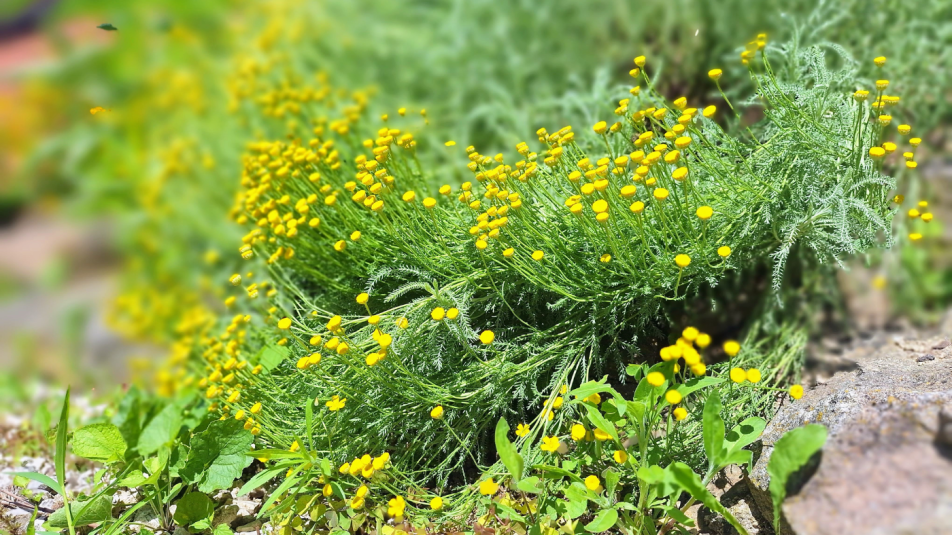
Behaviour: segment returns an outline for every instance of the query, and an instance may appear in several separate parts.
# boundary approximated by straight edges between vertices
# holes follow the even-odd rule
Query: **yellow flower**
[[[357,303],[362,305],[367,303],[369,299],[369,295],[366,293],[361,293],[356,297],[356,301]]]
[[[703,220],[707,220],[711,218],[713,214],[712,208],[708,206],[702,206],[697,209],[696,214],[699,218]]]
[[[655,371],[647,374],[646,379],[650,385],[654,387],[658,387],[665,383],[665,376],[660,372]]]
[[[292,324],[292,320],[286,317],[279,320],[277,325],[279,329],[286,330],[290,328]]]
[[[691,264],[691,259],[689,255],[683,254],[678,254],[675,258],[675,262],[680,268],[684,268]]]
[[[694,341],[696,345],[700,348],[705,348],[710,345],[711,339],[710,335],[703,333],[698,333],[698,334]]]
[[[624,450],[616,450],[613,454],[613,458],[617,464],[621,464],[625,463],[628,458],[628,453]]]
[[[694,375],[699,377],[705,375],[706,371],[706,365],[700,362],[690,366],[690,370]]]
[[[716,106],[712,105],[708,105],[710,106],[705,107],[702,113],[703,117],[709,118],[713,116],[716,112]]]
[[[334,315],[329,321],[326,326],[329,331],[334,332],[340,328],[342,319],[339,315]]]
[[[741,368],[731,368],[729,375],[732,382],[739,383],[743,383],[746,379],[746,372]]]
[[[801,399],[804,393],[804,388],[800,385],[794,385],[790,387],[789,392],[790,396],[794,399],[797,400]]]
[[[332,496],[333,494],[333,489],[331,485],[329,484],[325,484],[322,490],[322,492],[323,496],[328,497]]]
[[[607,123],[604,121],[600,121],[593,126],[593,130],[598,134],[604,134],[607,129]]]
[[[885,64],[887,60],[885,56],[881,56],[874,58],[874,62],[877,67],[881,67]]]
[[[495,337],[493,332],[490,330],[484,330],[480,335],[480,342],[486,345],[493,343]]]
[[[552,408],[557,409],[561,408],[562,407],[564,402],[564,398],[560,396],[558,396],[553,400],[552,404]]]
[[[902,124],[897,127],[898,131],[901,135],[905,135],[909,134],[911,130],[911,126],[907,124]]]
[[[402,196],[402,200],[406,202],[411,202],[415,199],[416,195],[414,191],[410,190],[412,191],[406,191]]]
[[[446,318],[452,320],[453,320],[457,318],[459,314],[459,310],[457,308],[453,307],[446,311]]]
[[[667,189],[663,188],[658,188],[654,190],[653,195],[657,200],[662,201],[668,197],[669,193]]]
[[[634,59],[634,63],[639,67],[643,67],[644,66],[646,61],[646,57],[642,55],[643,56],[639,56]]]
[[[595,428],[593,431],[594,437],[599,441],[603,441],[607,440],[612,437],[608,433],[604,431],[599,428]]]
[[[435,307],[431,312],[431,318],[435,321],[442,321],[445,316],[445,309],[441,307]]]
[[[259,414],[262,408],[262,404],[260,402],[256,402],[249,410],[251,413],[256,415]]]
[[[334,395],[330,401],[326,402],[326,405],[330,411],[337,411],[341,409],[345,406],[346,402],[346,398],[341,398],[337,395]]]
[[[504,257],[509,258],[513,256],[514,252],[514,248],[509,248],[505,249],[502,253]]]
[[[430,506],[432,510],[437,511],[441,510],[443,507],[443,502],[442,498],[437,496],[433,498],[430,502]]]
[[[560,445],[559,439],[555,435],[550,437],[543,437],[541,446],[540,446],[542,450],[546,452],[553,453],[557,451]]]
[[[908,238],[912,241],[919,241],[923,237],[921,233],[910,233]]]
[[[672,389],[667,391],[665,395],[665,399],[668,403],[672,405],[676,405],[681,402],[683,398],[680,392],[676,390]]]
[[[685,419],[688,414],[685,408],[681,407],[677,407],[673,412],[673,415],[676,421],[680,421]]]
[[[920,216],[922,221],[927,223],[932,221],[933,219],[933,214],[928,212],[924,213]]]
[[[721,258],[726,258],[730,256],[731,252],[732,252],[730,247],[725,245],[718,248],[717,252],[719,256],[723,257]]]
[[[889,85],[889,81],[887,80],[877,80],[875,83],[876,87],[881,91],[886,89]]]
[[[444,410],[442,406],[438,405],[431,410],[430,415],[433,419],[438,419],[436,420],[442,419],[442,418],[444,414]]]
[[[293,452],[292,453],[296,452],[300,449],[300,445],[298,441],[296,439],[289,448],[289,452]]]
[[[601,255],[599,259],[601,263],[607,263],[611,261],[611,255],[606,253],[606,254]]]
[[[762,378],[761,373],[757,368],[752,368],[747,370],[746,375],[747,380],[753,383],[758,383]]]
[[[451,140],[445,142],[444,145],[448,147],[451,147],[456,145],[456,142]]]
[[[725,352],[731,357],[736,356],[739,352],[741,348],[739,344],[733,340],[729,340],[723,344],[723,348]]]
[[[601,485],[598,477],[594,475],[590,475],[585,478],[584,483],[587,489],[591,491],[597,491]]]
[[[884,157],[886,153],[885,149],[881,147],[876,146],[869,149],[869,154],[871,158],[878,159]]]
[[[713,69],[708,72],[708,75],[712,80],[717,81],[722,75],[722,70],[720,69]]]
[[[480,483],[479,490],[480,494],[487,496],[495,495],[498,490],[499,485],[494,482],[493,478],[490,478]]]
[[[679,149],[683,149],[687,147],[691,144],[692,138],[685,136],[681,136],[683,137],[678,137],[675,141],[675,146]]]
[[[576,441],[580,441],[584,439],[587,433],[587,431],[583,425],[577,423],[572,426],[571,431],[571,438]]]
[[[517,436],[522,437],[526,436],[530,431],[530,426],[524,423],[520,423],[517,427],[516,434]]]
[[[673,170],[672,176],[675,180],[680,181],[684,179],[688,174],[688,169],[685,167],[681,167]]]
[[[603,199],[599,199],[594,202],[592,206],[593,211],[597,214],[607,212],[608,208],[608,203]]]
[[[537,250],[533,252],[531,256],[533,260],[540,261],[542,260],[544,256],[544,252],[540,250]]]

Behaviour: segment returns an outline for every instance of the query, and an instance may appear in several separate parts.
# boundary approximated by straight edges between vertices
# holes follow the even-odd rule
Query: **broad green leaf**
[[[592,533],[598,533],[606,531],[612,527],[616,522],[618,518],[618,512],[614,509],[603,509],[597,514],[593,520],[584,526],[585,530]]]
[[[665,470],[656,465],[648,466],[643,466],[638,468],[637,474],[638,478],[644,481],[650,485],[659,483],[665,478]]]
[[[726,435],[724,443],[725,453],[729,455],[740,450],[756,441],[761,435],[766,426],[766,422],[763,418],[757,417],[748,417],[737,425]]]
[[[47,486],[58,494],[63,495],[63,490],[59,483],[48,476],[40,473],[32,472],[11,472],[12,475],[26,478],[37,482]]]
[[[734,464],[741,466],[747,465],[748,470],[752,469],[753,452],[749,450],[739,450],[725,455],[721,460],[721,468]]]
[[[587,511],[588,505],[588,496],[585,488],[579,483],[570,486],[563,492],[568,501],[565,505],[566,509],[566,513],[570,519],[575,519],[582,515]]]
[[[112,502],[111,496],[104,494],[90,500],[82,501],[70,501],[68,510],[72,517],[72,524],[75,526],[84,526],[95,523],[103,522],[112,518],[111,514]],[[57,529],[63,529],[68,527],[67,516],[67,508],[63,507],[52,513],[44,526]]]
[[[257,363],[262,365],[263,369],[266,371],[270,371],[282,362],[288,356],[289,350],[285,347],[281,346],[267,345],[257,354]]]
[[[589,419],[593,425],[610,435],[615,442],[620,442],[615,426],[602,415],[598,408],[590,404],[583,404],[587,410]]]
[[[679,509],[674,507],[666,506],[661,509],[664,513],[681,524],[687,527],[694,527],[694,521],[692,520]]]
[[[502,516],[511,520],[521,522],[526,522],[525,518],[511,507],[503,503],[495,502],[493,506],[504,513]]]
[[[582,482],[581,478],[573,472],[558,467],[547,465],[533,465],[532,469],[540,470],[546,479],[558,479],[562,477],[568,477],[575,481]]]
[[[172,444],[179,433],[182,423],[181,407],[173,403],[168,405],[146,424],[140,435],[136,450],[143,456],[150,455],[158,451],[160,447]]]
[[[650,405],[653,405],[658,394],[667,388],[668,380],[659,387],[654,387],[647,382],[647,374],[656,371],[662,372],[671,365],[667,362],[661,362],[654,365],[645,372],[644,376],[639,382],[634,393],[633,400],[643,402]]]
[[[641,373],[642,369],[641,365],[633,364],[629,364],[626,368],[626,374],[633,377],[637,380]]]
[[[500,418],[497,424],[495,432],[495,444],[501,460],[508,470],[514,482],[518,484],[521,478],[524,467],[524,463],[522,458],[508,437],[510,427],[504,418]]]
[[[603,474],[605,482],[605,488],[607,491],[608,495],[613,495],[615,488],[620,480],[620,474],[616,471],[612,469],[606,469]]]
[[[580,401],[592,395],[592,394],[606,392],[611,394],[615,397],[620,396],[611,386],[607,384],[607,375],[599,381],[590,381],[583,384],[569,392],[566,394],[572,399],[577,399]]]
[[[116,414],[112,418],[111,422],[118,427],[124,439],[127,446],[138,444],[140,434],[142,430],[142,418],[143,416],[141,396],[140,392],[137,387],[132,386],[121,398]]]
[[[542,488],[540,484],[541,480],[538,476],[530,476],[532,477],[525,478],[519,481],[517,485],[517,489],[523,492],[533,494],[537,494],[542,492]]]
[[[775,531],[779,531],[781,505],[786,496],[786,485],[790,476],[808,462],[810,458],[822,448],[827,438],[827,430],[824,426],[816,424],[811,424],[791,430],[786,433],[775,443],[774,448],[767,466],[767,471],[770,476],[769,488],[773,503],[773,522]]]
[[[227,420],[217,420],[211,423],[206,430],[192,437],[187,462],[179,472],[185,482],[197,483],[199,491],[208,493],[230,487],[241,474],[244,468],[251,464],[252,458],[246,455],[253,440],[253,436],[243,428],[242,422],[232,419]]]
[[[283,468],[270,468],[260,472],[247,481],[238,492],[236,496],[244,496],[266,483],[281,473],[287,471]]]
[[[217,525],[213,531],[213,535],[233,535],[233,531],[231,529],[228,525],[224,523]]]
[[[719,466],[722,457],[725,426],[724,422],[720,415],[722,407],[719,395],[716,391],[713,391],[708,398],[703,409],[703,431],[702,429],[704,448],[711,467]]]
[[[123,460],[127,446],[118,427],[110,423],[97,423],[78,428],[73,435],[71,445],[72,452],[76,455],[87,459],[107,464]]]
[[[214,502],[205,494],[201,492],[190,492],[176,502],[176,510],[174,514],[173,519],[178,525],[186,527],[194,525],[196,529],[204,529],[210,526],[214,514],[215,506]]]
[[[720,514],[742,535],[748,535],[747,531],[704,485],[698,475],[694,473],[692,469],[684,463],[677,462],[668,466],[665,472],[670,482],[687,492],[693,497],[711,510]]]

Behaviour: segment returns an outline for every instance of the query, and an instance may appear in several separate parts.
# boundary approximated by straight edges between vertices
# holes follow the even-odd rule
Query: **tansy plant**
[[[268,109],[293,109],[313,126],[310,136],[249,143],[232,218],[248,230],[237,253],[254,264],[266,262],[267,277],[232,278],[231,305],[243,311],[206,347],[200,384],[214,414],[241,420],[265,451],[287,451],[300,458],[272,496],[276,514],[315,506],[305,498],[320,488],[332,509],[363,521],[433,515],[449,520],[469,514],[476,494],[495,495],[499,481],[479,477],[501,446],[492,431],[500,417],[524,422],[518,433],[538,437],[546,454],[557,454],[570,416],[597,439],[581,448],[593,459],[603,457],[600,444],[609,440],[631,479],[597,474],[587,485],[629,489],[619,502],[606,497],[597,528],[630,511],[644,517],[629,524],[643,530],[681,517],[673,498],[676,488],[691,491],[723,465],[749,458],[740,445],[726,454],[722,430],[684,426],[682,444],[703,438],[709,465],[702,478],[677,461],[678,419],[691,418],[679,402],[699,388],[708,387],[712,415],[723,395],[731,422],[771,400],[747,407],[734,384],[768,379],[766,389],[784,380],[803,343],[766,349],[757,371],[741,368],[740,346],[724,345],[731,371],[699,352],[712,341],[695,330],[661,352],[659,365],[629,369],[640,382],[631,402],[616,392],[626,383],[625,364],[654,357],[639,347],[663,335],[666,310],[753,266],[770,265],[776,290],[783,290],[783,267],[795,258],[801,276],[879,244],[891,227],[893,180],[881,171],[895,137],[881,88],[858,94],[850,87],[853,64],[831,73],[817,47],[786,58],[786,79],[774,74],[760,37],[745,57],[766,119],[735,138],[713,121],[724,110],[680,98],[670,101],[654,91],[647,59],[639,56],[631,69],[637,83],[615,109],[615,119],[583,128],[538,129],[536,141],[516,145],[518,157],[484,154],[451,140],[439,146],[423,146],[390,115],[373,128],[364,94],[337,110],[330,99],[308,90],[276,89],[268,95]],[[449,150],[473,176],[459,187],[437,186],[416,153]],[[555,394],[560,385],[584,385],[604,374],[617,378],[567,400]],[[580,400],[607,391],[615,402],[600,410]],[[540,472],[574,479],[581,464],[556,466]],[[665,440],[649,440],[650,431],[661,429]],[[317,458],[338,468],[317,471]]]

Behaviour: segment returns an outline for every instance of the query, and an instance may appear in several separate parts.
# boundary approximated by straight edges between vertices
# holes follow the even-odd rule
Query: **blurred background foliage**
[[[949,58],[952,52],[951,1],[844,0],[740,1],[511,0],[387,1],[351,0],[237,2],[232,0],[131,2],[115,0],[11,1],[0,6],[2,48],[12,51],[0,66],[0,221],[9,235],[27,219],[38,217],[92,230],[94,242],[82,242],[78,249],[95,251],[94,263],[119,282],[109,285],[105,323],[128,339],[144,345],[114,353],[146,357],[132,361],[131,371],[152,369],[156,354],[169,353],[155,386],[170,388],[197,337],[221,311],[221,286],[238,264],[239,229],[226,218],[240,177],[239,156],[246,142],[304,127],[294,113],[274,114],[264,122],[247,107],[261,105],[259,93],[240,100],[242,70],[249,65],[278,65],[269,78],[278,88],[290,71],[312,73],[314,86],[329,84],[341,97],[365,90],[372,113],[393,115],[405,106],[424,158],[441,183],[463,181],[462,153],[438,150],[450,138],[485,153],[508,152],[540,127],[586,127],[603,118],[589,115],[626,96],[632,57],[647,54],[667,97],[719,103],[720,97],[706,73],[713,65],[724,68],[723,84],[732,98],[749,96],[753,90],[739,56],[746,41],[765,31],[773,42],[794,38],[802,45],[836,43],[861,62],[864,77],[875,80],[874,56],[889,56],[890,90],[903,96],[896,114],[907,117],[935,155],[904,192],[911,203],[932,197],[942,173],[951,114]],[[947,305],[952,289],[941,226],[934,223],[922,244],[868,259],[902,314],[926,322]],[[80,271],[73,256],[53,255],[43,277],[0,274],[0,294],[27,308],[36,291],[60,293]],[[65,314],[60,337],[59,354],[88,334]],[[16,322],[1,341],[30,346]],[[742,118],[743,124],[760,119],[754,112]],[[33,352],[16,350],[22,362]],[[96,29],[109,22],[119,31]]]

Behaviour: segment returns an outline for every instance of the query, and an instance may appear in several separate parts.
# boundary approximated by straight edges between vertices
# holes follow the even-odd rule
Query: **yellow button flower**
[[[678,267],[683,268],[687,267],[691,262],[691,257],[685,254],[678,254],[675,258],[675,262]]]
[[[553,453],[557,451],[560,445],[558,437],[552,436],[550,437],[543,437],[541,446],[539,447],[546,452]]]
[[[587,489],[591,491],[597,491],[601,485],[598,477],[594,475],[590,475],[585,478],[584,483]]]
[[[442,419],[442,418],[444,414],[444,410],[442,406],[438,405],[431,410],[430,415],[433,419],[438,419],[436,420]]]
[[[731,252],[732,252],[730,247],[728,246],[720,246],[717,251],[718,255],[722,257],[722,258],[726,258],[730,256]]]
[[[794,385],[790,387],[789,392],[790,396],[794,399],[797,400],[801,399],[804,393],[804,388],[800,385]]]
[[[617,464],[624,464],[628,458],[628,453],[624,450],[616,450],[613,454],[613,458]]]
[[[654,387],[658,387],[665,383],[665,376],[660,372],[655,371],[647,374],[646,379],[650,385]]]
[[[735,356],[740,352],[741,347],[738,342],[733,340],[729,340],[723,344],[723,348],[725,352],[731,357]]]
[[[493,332],[490,330],[484,330],[480,335],[480,342],[486,345],[493,343],[495,337]]]
[[[279,329],[286,330],[290,328],[292,324],[292,320],[286,317],[279,320],[277,325]]]
[[[745,371],[741,368],[731,368],[729,375],[731,380],[735,383],[743,383],[747,379]]]

